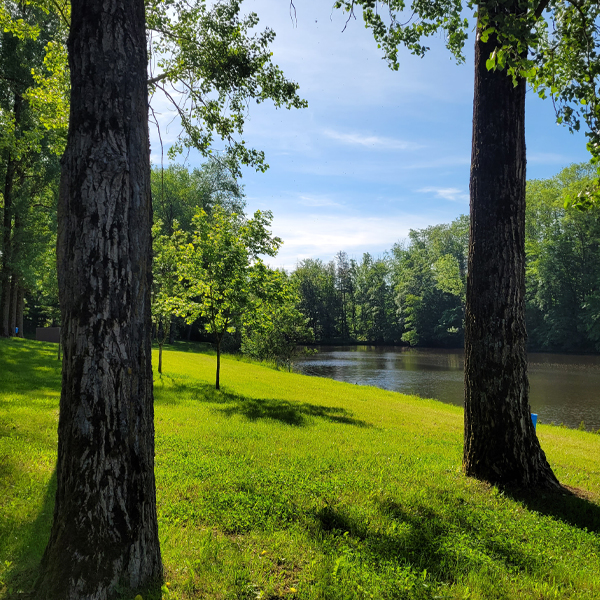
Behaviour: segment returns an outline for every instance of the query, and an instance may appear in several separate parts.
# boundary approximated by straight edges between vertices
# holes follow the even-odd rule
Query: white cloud
[[[299,197],[299,203],[305,206],[312,207],[342,207],[342,204],[333,200],[327,195],[305,195],[301,194]]]
[[[360,146],[374,149],[389,150],[411,150],[423,148],[423,146],[415,143],[397,139],[373,135],[365,135],[357,133],[348,133],[350,134],[340,133],[326,128],[322,133],[328,137],[336,140],[348,145]]]
[[[404,214],[391,215],[387,217],[367,217],[330,214],[322,215],[313,213],[289,215],[282,217],[275,216],[272,226],[273,234],[282,238],[284,243],[277,256],[267,261],[274,267],[283,267],[289,270],[295,269],[297,262],[305,258],[320,258],[326,261],[331,260],[338,251],[345,251],[352,257],[359,259],[365,251],[377,256],[392,248],[395,243],[407,237],[409,230],[423,228],[430,224],[431,218],[427,216]]]
[[[559,165],[564,166],[576,161],[571,158],[567,156],[556,153],[538,152],[530,152],[527,156],[527,163],[544,164],[555,164]]]
[[[435,197],[453,202],[459,202],[461,203],[469,201],[469,195],[464,193],[463,191],[457,188],[447,187],[426,187],[415,190],[420,193],[427,193],[429,194],[434,193]]]

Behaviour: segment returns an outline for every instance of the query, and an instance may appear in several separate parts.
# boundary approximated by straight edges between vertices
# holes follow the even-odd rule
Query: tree
[[[266,170],[263,152],[248,147],[239,137],[243,131],[249,101],[260,103],[270,99],[278,107],[297,108],[306,107],[308,103],[297,96],[298,85],[286,79],[280,69],[272,63],[270,46],[276,35],[270,28],[256,34],[252,29],[260,22],[255,12],[243,17],[239,15],[241,0],[225,0],[208,5],[202,0],[192,0],[185,2],[166,2],[162,0],[149,0],[146,4],[148,29],[151,33],[151,76],[149,80],[151,94],[161,93],[169,100],[180,118],[182,129],[177,141],[168,151],[171,157],[187,148],[195,148],[206,156],[212,155],[215,135],[226,142],[225,158],[234,175],[239,175],[239,164],[253,165],[260,170]]]
[[[391,289],[390,268],[390,260],[381,258],[375,259],[368,253],[364,253],[361,262],[355,265],[355,301],[356,311],[355,330],[357,339],[366,342],[380,343],[397,341],[400,337],[398,323]]]
[[[295,357],[308,351],[300,346],[314,341],[313,331],[308,326],[307,319],[298,309],[299,297],[296,290],[285,272],[275,271],[271,273],[269,297],[259,304],[257,308],[246,314],[244,319],[241,348],[242,352],[256,359],[261,360],[273,361],[278,366],[284,366],[290,371]]]
[[[152,245],[153,255],[153,277],[151,307],[152,319],[156,334],[159,347],[158,372],[162,375],[162,357],[164,344],[169,337],[172,324],[172,318],[176,313],[176,309],[172,299],[182,293],[182,287],[179,282],[178,265],[180,249],[185,244],[185,233],[180,230],[176,219],[173,223],[174,230],[171,235],[161,234],[162,223],[159,219],[152,227],[153,241]]]
[[[479,34],[475,50],[475,88],[471,175],[471,217],[465,325],[465,424],[463,464],[466,474],[495,483],[541,487],[557,487],[558,483],[539,444],[530,416],[526,350],[525,307],[525,185],[526,178],[525,133],[525,78],[518,77],[516,83],[504,71],[488,69],[486,62],[496,49],[497,39],[493,34],[485,41]],[[514,15],[523,7],[516,1],[501,7],[494,3],[488,10],[489,24],[498,27],[504,17]]]
[[[336,279],[336,270],[333,261],[325,264],[319,259],[306,259],[299,262],[292,275],[292,279],[300,297],[299,310],[308,318],[309,326],[313,330],[315,337],[319,342],[330,341],[341,335],[338,327],[339,315],[341,307],[335,285]]]
[[[336,273],[336,286],[340,299],[340,332],[343,339],[350,339],[350,324],[354,325],[355,317],[355,292],[353,276],[352,264],[345,251],[340,251],[335,255]]]
[[[450,224],[443,224],[409,232],[408,245],[396,244],[392,250],[393,256],[392,264],[396,303],[403,326],[402,340],[412,345],[437,346],[457,346],[463,343],[466,269],[468,242],[468,217],[461,216]]]
[[[62,103],[62,97],[46,95],[43,105],[37,101],[41,93],[40,81],[37,74],[41,70],[49,71],[52,67],[48,58],[53,39],[63,37],[64,31],[55,15],[31,4],[19,3],[3,6],[3,18],[8,21],[1,33],[0,54],[0,167],[2,220],[0,230],[0,336],[15,335],[17,327],[21,336],[25,293],[31,286],[34,266],[43,250],[44,243],[27,233],[40,229],[44,230],[47,222],[52,221],[55,210],[54,190],[58,172],[58,154],[62,153],[65,130],[58,114],[50,117],[49,112]]]
[[[63,163],[59,209],[58,267],[62,318],[63,376],[58,433],[57,491],[51,536],[43,558],[35,597],[48,600],[73,598],[102,599],[114,597],[121,591],[145,588],[162,577],[155,499],[153,402],[150,335],[151,239],[151,207],[147,104],[147,60],[143,2],[139,0],[73,0],[72,5],[69,56],[72,95],[68,141]]]
[[[155,222],[161,220],[163,232],[169,235],[175,230],[174,224],[176,220],[179,228],[188,233],[192,232],[192,220],[198,208],[203,208],[209,216],[214,206],[220,206],[230,213],[242,214],[245,206],[243,188],[232,174],[233,167],[228,167],[228,161],[212,157],[203,165],[190,171],[184,165],[172,164],[166,168],[153,167],[151,174],[153,209]]]
[[[276,237],[272,237],[268,229],[273,215],[269,212],[255,211],[253,219],[243,220],[234,214],[228,214],[222,207],[217,207],[210,218],[203,209],[198,212],[193,221],[195,229],[192,241],[183,247],[179,259],[179,277],[183,284],[181,295],[172,299],[179,316],[184,316],[189,323],[201,317],[206,320],[206,330],[215,336],[217,355],[215,388],[220,390],[220,367],[221,345],[225,333],[233,331],[244,314],[254,311],[277,291],[277,277],[273,278],[273,272],[265,266],[259,255],[275,256],[282,241]]]
[[[68,43],[71,96],[67,148],[63,157],[58,217],[58,268],[64,354],[60,411],[56,501],[50,539],[43,558],[35,595],[39,599],[71,598],[108,599],[127,590],[147,587],[162,577],[155,504],[153,407],[150,333],[151,247],[152,218],[148,134],[148,88],[161,82],[186,86],[194,109],[191,116],[178,107],[189,145],[209,154],[214,133],[227,140],[234,165],[245,162],[263,169],[262,154],[246,148],[235,136],[242,133],[248,99],[273,99],[277,105],[305,106],[296,93],[297,88],[272,64],[268,44],[275,34],[269,31],[253,38],[247,31],[257,23],[255,14],[240,23],[237,2],[215,4],[211,18],[198,28],[192,17],[205,11],[203,3],[148,2],[148,20],[168,41],[162,67],[174,57],[173,67],[147,80],[145,6],[141,0],[73,0]],[[6,22],[5,11],[0,11],[0,21]],[[204,118],[206,130],[196,120]]]
[[[587,66],[598,65],[595,46],[597,3],[556,0],[485,0],[477,4],[477,33],[475,47],[475,83],[471,183],[471,220],[465,332],[465,440],[463,463],[465,473],[494,483],[555,488],[558,484],[541,449],[529,417],[528,380],[526,371],[524,306],[525,154],[524,119],[525,77],[529,77],[539,89],[552,80],[552,93],[570,103],[577,97],[570,85],[572,77],[583,74],[595,81],[598,71],[586,72]],[[423,55],[427,49],[420,40],[441,29],[446,35],[447,46],[460,61],[468,24],[462,13],[462,3],[456,0],[433,0],[411,3],[412,15],[404,15],[405,2],[388,0],[390,20],[387,24],[372,0],[337,0],[336,6],[343,7],[353,15],[355,4],[363,6],[363,16],[393,67],[398,69],[397,52],[399,45],[406,45],[414,54]],[[562,62],[578,66],[565,78],[544,78],[527,54],[531,47],[539,65],[549,55],[551,64],[557,65],[552,54],[558,46],[554,42],[545,48],[541,40],[545,21],[541,14],[547,9],[571,19],[578,12],[583,14],[581,27],[567,28],[567,43],[560,48],[564,59],[572,49],[575,54]],[[584,88],[583,101],[595,100],[595,84]]]
[[[151,186],[155,227],[153,231],[154,267],[154,276],[152,310],[156,336],[159,343],[159,372],[162,372],[162,348],[167,339],[173,344],[178,326],[182,325],[182,319],[177,319],[168,303],[168,299],[174,295],[172,278],[176,276],[176,262],[172,249],[179,244],[179,240],[171,239],[175,230],[189,234],[193,232],[192,220],[199,207],[205,210],[209,216],[215,206],[221,206],[229,213],[242,214],[245,204],[243,188],[232,174],[231,160],[212,157],[200,167],[190,170],[183,165],[171,164],[166,168],[154,167],[151,172]]]
[[[577,352],[598,350],[598,300],[600,296],[600,223],[598,219],[598,207],[593,206],[584,211],[564,206],[565,199],[576,197],[580,191],[588,189],[594,180],[596,168],[589,165],[571,165],[549,180],[529,181],[527,185],[526,245],[527,263],[527,311],[530,347],[548,351]]]

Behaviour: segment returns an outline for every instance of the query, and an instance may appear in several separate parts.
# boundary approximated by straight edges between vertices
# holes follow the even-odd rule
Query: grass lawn
[[[225,357],[222,364],[222,391],[213,390],[216,357],[182,348],[165,351],[162,378],[155,374],[156,462],[158,514],[165,574],[162,599],[368,599],[510,599],[600,598],[600,435],[539,424],[538,434],[556,475],[576,494],[510,494],[462,475],[462,409],[436,402],[370,388],[283,372]],[[56,434],[60,377],[55,345],[21,340],[0,340],[0,598],[18,598],[30,589],[49,534],[55,487]]]

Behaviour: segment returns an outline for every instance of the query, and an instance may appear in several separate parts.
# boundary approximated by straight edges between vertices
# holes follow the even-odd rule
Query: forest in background
[[[465,214],[452,222],[410,231],[408,239],[395,244],[391,250],[378,258],[365,253],[360,259],[349,258],[345,252],[340,252],[328,263],[311,259],[301,261],[291,276],[297,283],[301,299],[300,309],[306,315],[318,341],[322,343],[356,342],[434,347],[462,347],[464,340],[464,315],[469,234],[469,218]],[[585,164],[570,166],[551,179],[527,181],[526,245],[526,312],[530,350],[565,352],[600,352],[600,225],[598,209],[583,211],[565,205],[566,199],[575,197],[595,176],[595,167]]]
[[[341,250],[329,263],[318,259],[302,259],[291,273],[281,273],[295,292],[294,305],[305,318],[306,334],[300,334],[296,320],[295,340],[322,343],[351,343],[396,344],[426,347],[461,347],[464,340],[463,328],[468,246],[468,217],[464,215],[449,223],[410,231],[408,238],[399,242],[380,257],[366,253],[358,259]],[[530,350],[564,352],[600,352],[600,224],[598,209],[583,211],[565,205],[565,200],[576,195],[596,175],[593,165],[571,165],[549,180],[530,180],[527,185],[526,252],[527,321]],[[179,165],[152,170],[152,188],[155,219],[164,235],[172,235],[174,222],[183,231],[191,232],[193,217],[198,207],[210,214],[218,205],[227,213],[243,215],[245,205],[243,188],[222,161],[212,159],[200,168],[191,170]],[[15,268],[25,289],[23,296],[23,324],[25,335],[35,333],[35,327],[59,324],[55,261],[55,215],[48,205],[55,195],[46,186],[44,206],[33,199],[29,208],[36,216],[37,233],[25,232],[18,238],[13,255]],[[201,317],[190,324],[173,315],[169,338],[213,341]],[[230,351],[239,349],[243,341],[244,324],[239,319],[223,339],[223,348]]]

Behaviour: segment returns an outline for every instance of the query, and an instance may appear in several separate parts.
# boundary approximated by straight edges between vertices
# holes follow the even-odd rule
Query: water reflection
[[[464,391],[463,377],[464,359],[462,350],[413,349],[388,347],[357,346],[353,347],[322,347],[317,355],[304,358],[297,363],[296,370],[306,374],[326,377],[341,381],[374,386],[403,393],[438,399],[444,402],[462,406]],[[587,428],[600,429],[600,357],[547,354],[529,354],[530,400],[533,412],[537,412],[541,423],[563,423],[570,427],[577,427],[583,419]]]

